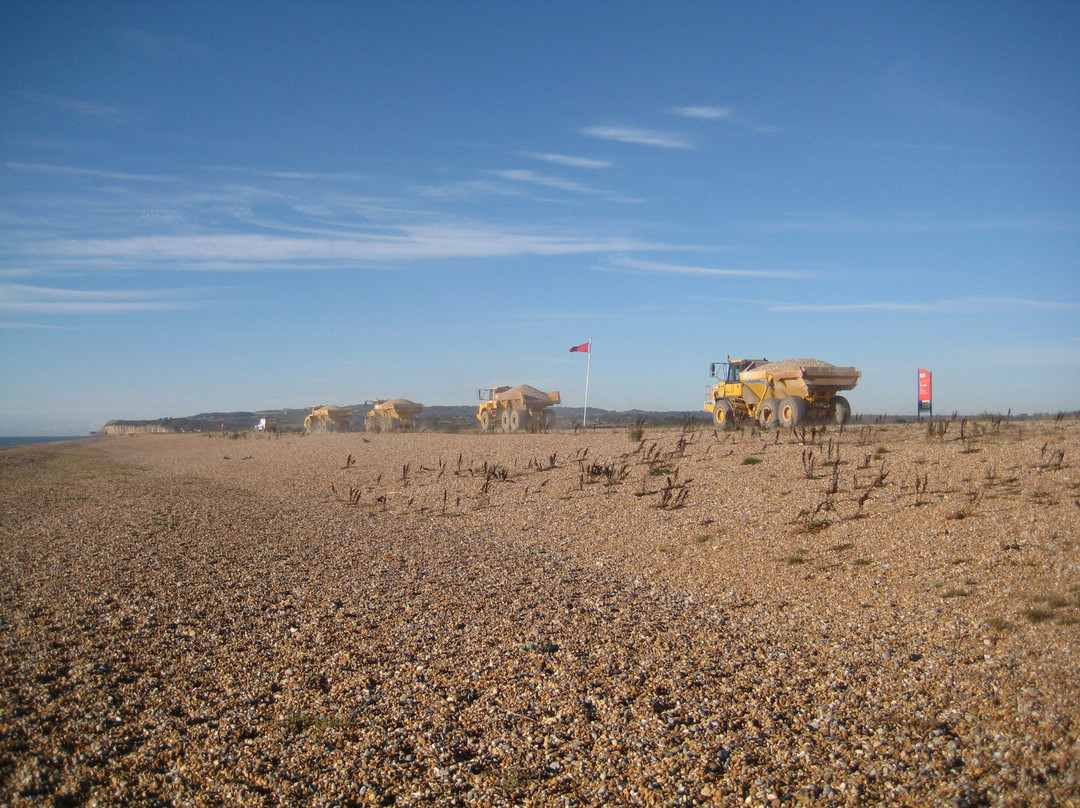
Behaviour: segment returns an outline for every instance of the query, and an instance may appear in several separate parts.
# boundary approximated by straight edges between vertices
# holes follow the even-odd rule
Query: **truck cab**
[[[732,360],[728,358],[725,362],[713,362],[710,367],[710,376],[725,384],[740,384],[742,372],[753,368],[768,361],[767,359],[746,359]]]

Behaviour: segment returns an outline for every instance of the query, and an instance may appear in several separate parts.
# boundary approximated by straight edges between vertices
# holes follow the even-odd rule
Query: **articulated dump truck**
[[[331,405],[315,405],[304,421],[304,428],[306,432],[347,432],[352,430],[349,421],[352,415],[352,410]]]
[[[478,407],[477,415],[482,431],[492,431],[498,424],[504,432],[535,431],[549,431],[555,427],[555,414],[546,408],[562,403],[559,391],[544,392],[525,384],[512,387],[505,386],[480,389],[477,394],[481,402]]]
[[[763,429],[775,426],[794,427],[809,423],[844,423],[850,418],[851,410],[848,401],[837,392],[854,389],[862,373],[853,367],[839,367],[811,357],[770,362],[765,359],[744,359],[713,363],[710,368],[710,375],[718,380],[708,390],[704,409],[712,413],[714,428],[730,429],[743,420],[754,419]]]
[[[401,398],[386,400],[377,398],[366,403],[372,407],[367,414],[365,421],[365,430],[371,432],[385,432],[412,431],[416,425],[414,420],[424,408],[425,405]]]

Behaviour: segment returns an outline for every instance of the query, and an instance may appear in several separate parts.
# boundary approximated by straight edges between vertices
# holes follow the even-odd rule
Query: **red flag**
[[[571,347],[568,352],[590,352],[591,342],[590,341],[583,344]]]

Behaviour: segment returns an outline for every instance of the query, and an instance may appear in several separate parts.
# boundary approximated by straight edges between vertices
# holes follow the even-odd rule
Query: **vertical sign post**
[[[918,399],[917,420],[921,422],[921,416],[923,412],[928,412],[931,421],[933,417],[932,400],[932,373],[925,369],[920,368],[918,371]]]

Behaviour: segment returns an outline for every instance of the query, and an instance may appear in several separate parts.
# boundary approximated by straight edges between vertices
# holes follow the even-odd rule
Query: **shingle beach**
[[[350,806],[850,805],[1079,806],[1080,791],[1080,422],[982,420],[764,432],[649,429],[638,443],[624,429],[543,434],[140,435],[0,449],[0,805]]]

